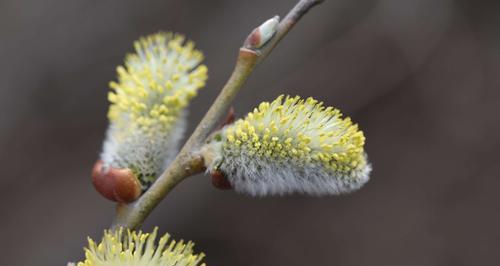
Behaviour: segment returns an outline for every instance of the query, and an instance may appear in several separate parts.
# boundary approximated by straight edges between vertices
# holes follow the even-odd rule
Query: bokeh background
[[[374,167],[371,181],[359,192],[342,197],[310,198],[301,196],[255,199],[212,188],[208,177],[201,175],[193,177],[180,184],[153,213],[143,227],[148,230],[157,225],[175,237],[194,240],[198,249],[206,252],[208,265],[420,265],[500,265],[500,180],[498,172],[500,140],[500,34],[499,1],[451,0],[328,0],[307,15],[253,74],[235,102],[238,115],[243,115],[261,101],[272,99],[282,93],[313,96],[341,109],[359,123],[367,137],[367,150]],[[198,0],[124,1],[0,0],[0,222],[2,265],[60,265],[82,258],[87,235],[97,239],[112,220],[114,205],[100,197],[90,184],[89,172],[99,153],[106,125],[108,82],[115,78],[115,68],[132,49],[133,39],[158,30],[172,30],[184,33],[205,52],[210,77],[207,86],[191,104],[189,132],[195,126],[228,77],[240,45],[252,28],[275,14],[283,15],[295,4],[295,0],[266,1]]]

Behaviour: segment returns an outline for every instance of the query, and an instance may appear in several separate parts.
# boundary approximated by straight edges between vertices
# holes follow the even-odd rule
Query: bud
[[[250,35],[247,38],[244,45],[245,48],[256,49],[260,48],[270,40],[274,35],[276,33],[277,27],[279,24],[279,16],[275,16],[262,24],[258,27],[254,29]]]
[[[111,167],[103,167],[102,161],[98,160],[95,164],[92,173],[92,182],[95,188],[101,195],[110,200],[122,203],[129,203],[134,201],[141,195],[141,184],[137,178],[130,169],[118,169]]]
[[[161,32],[141,38],[134,43],[135,53],[127,55],[124,66],[117,67],[118,81],[109,83],[112,91],[107,95],[111,104],[109,109],[108,116],[110,122],[101,155],[103,167],[110,170],[111,174],[117,169],[130,171],[140,183],[142,190],[146,190],[164,170],[174,157],[179,148],[179,142],[186,128],[186,108],[199,89],[204,86],[207,78],[207,67],[199,64],[203,59],[203,54],[199,51],[194,49],[194,43],[186,40],[182,35]],[[110,174],[101,174],[96,176],[103,179],[110,176]],[[108,189],[97,189],[102,193]],[[100,183],[111,183],[106,181],[99,180]]]
[[[212,180],[212,185],[217,188],[223,190],[230,189],[232,188],[231,184],[225,175],[221,171],[217,170],[212,170],[210,173]]]
[[[225,127],[215,134],[201,150],[209,173],[221,172],[236,191],[256,196],[279,195],[294,193],[301,193],[313,195],[333,195],[351,192],[359,188],[368,181],[371,168],[364,151],[365,138],[362,131],[348,118],[343,118],[339,110],[331,107],[324,107],[322,103],[312,98],[304,99],[282,95],[272,102],[263,102],[245,117]]]
[[[125,233],[123,227],[113,231],[105,231],[102,239],[100,243],[95,243],[92,239],[88,238],[88,246],[85,250],[85,260],[76,264],[78,266],[101,266],[105,265],[112,266],[125,266],[129,265],[140,266],[161,266],[165,265],[188,266],[206,266],[201,261],[204,257],[204,253],[194,254],[193,250],[194,244],[190,241],[186,243],[182,240],[178,242],[174,240],[169,240],[170,236],[166,234],[159,239],[158,243],[156,243],[158,228],[155,228],[152,233],[144,233],[127,230]],[[68,266],[75,266],[75,263],[68,263]]]

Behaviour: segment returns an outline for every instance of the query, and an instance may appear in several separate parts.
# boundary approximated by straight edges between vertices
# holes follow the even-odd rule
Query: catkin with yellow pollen
[[[180,139],[185,130],[185,124],[186,108],[189,102],[205,84],[207,77],[207,67],[200,64],[203,59],[203,54],[198,50],[194,49],[194,43],[190,41],[185,41],[184,35],[161,32],[141,38],[134,43],[135,53],[126,56],[125,65],[117,67],[118,81],[110,83],[111,90],[107,96],[111,104],[109,109],[108,116],[110,123],[101,156],[104,168],[109,167],[130,169],[139,180],[144,190],[161,174],[177,152]]]
[[[297,193],[316,195],[332,195],[350,192],[359,188],[368,181],[371,168],[364,150],[365,138],[363,132],[348,118],[343,118],[339,110],[332,107],[325,107],[323,103],[311,98],[305,99],[283,95],[271,102],[263,102],[245,117],[224,128],[201,149],[209,172],[219,171],[223,173],[236,191],[258,196]]]
[[[204,253],[194,254],[193,250],[194,244],[191,242],[169,240],[170,236],[166,233],[156,244],[157,228],[151,233],[136,232],[120,228],[114,231],[105,231],[104,235],[100,243],[96,243],[91,239],[88,240],[89,244],[85,251],[85,259],[77,263],[76,266],[125,266],[129,265],[140,266],[161,266],[165,265],[188,266],[204,266],[205,264],[200,262],[204,258]],[[68,263],[68,266],[75,266],[76,263]]]

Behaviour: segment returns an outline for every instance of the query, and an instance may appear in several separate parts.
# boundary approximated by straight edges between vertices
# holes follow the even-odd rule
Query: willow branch
[[[204,165],[203,160],[197,152],[202,144],[226,112],[237,94],[253,71],[257,64],[266,58],[288,32],[310,8],[322,2],[324,0],[301,0],[296,5],[278,25],[278,17],[276,17],[266,22],[256,29],[249,35],[239,53],[235,67],[230,77],[216,99],[177,156],[171,164],[144,194],[134,203],[118,205],[115,219],[111,227],[115,228],[119,226],[134,228],[139,227],[149,214],[170,191],[179,183],[187,177],[204,171]]]

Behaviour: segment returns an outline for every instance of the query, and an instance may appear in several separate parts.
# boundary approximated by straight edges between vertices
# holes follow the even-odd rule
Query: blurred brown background
[[[371,181],[360,192],[340,197],[319,198],[295,197],[255,199],[211,188],[208,177],[200,175],[189,179],[176,188],[150,217],[143,228],[150,229],[155,225],[179,238],[195,240],[198,249],[206,252],[208,266],[237,265],[500,265],[500,179],[498,174],[500,121],[500,34],[499,1],[403,0],[328,0],[306,16],[253,75],[236,100],[237,114],[243,115],[259,102],[272,99],[282,93],[313,96],[341,109],[359,123],[367,135],[367,149],[374,168]],[[121,1],[1,0],[0,5],[0,201],[1,265],[64,265],[68,261],[82,258],[87,235],[97,239],[112,219],[114,207],[95,192],[89,181],[89,172],[99,153],[106,125],[107,83],[115,77],[115,68],[131,48],[132,41],[142,35],[162,30],[183,32],[205,52],[210,78],[207,86],[194,101],[190,113],[190,131],[226,80],[232,68],[238,48],[251,29],[275,14],[284,15],[297,0],[265,1],[198,0],[188,1]]]

